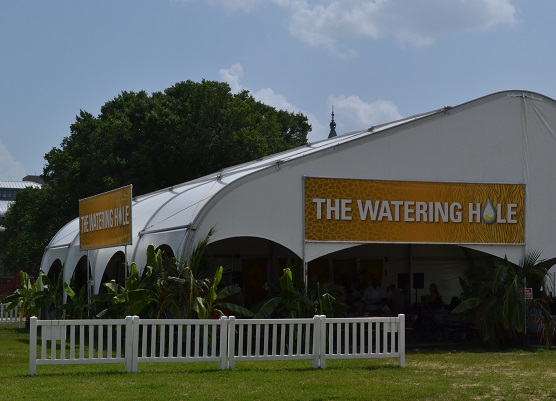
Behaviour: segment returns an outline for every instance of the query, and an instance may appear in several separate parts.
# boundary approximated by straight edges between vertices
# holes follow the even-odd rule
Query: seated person
[[[429,287],[430,294],[428,295],[426,299],[425,306],[429,309],[439,309],[443,307],[444,305],[441,297],[437,288],[436,284],[432,283],[431,283]]]
[[[381,291],[378,285],[378,280],[373,278],[370,282],[368,287],[365,290],[363,296],[361,300],[366,305],[366,310],[370,312],[377,313],[380,311],[381,295]]]
[[[391,313],[396,315],[404,312],[404,296],[402,290],[398,288],[393,284],[389,286],[388,291],[390,301],[390,305]]]

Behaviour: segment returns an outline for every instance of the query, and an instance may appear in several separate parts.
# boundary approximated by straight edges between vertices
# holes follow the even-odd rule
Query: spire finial
[[[328,136],[328,138],[331,138],[337,136],[335,129],[336,127],[336,123],[334,120],[334,113],[333,104],[332,106],[331,121],[329,125],[330,127],[330,132]]]

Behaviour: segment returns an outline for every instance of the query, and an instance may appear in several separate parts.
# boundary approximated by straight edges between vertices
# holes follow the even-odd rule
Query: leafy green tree
[[[306,144],[310,127],[305,116],[275,109],[257,101],[246,91],[233,95],[228,84],[204,80],[199,83],[191,81],[180,82],[161,92],[124,92],[104,104],[97,116],[82,110],[70,128],[70,135],[45,155],[46,164],[43,173],[45,184],[41,190],[30,191],[18,199],[2,225],[6,228],[5,239],[0,246],[0,253],[6,254],[5,267],[17,270],[39,265],[44,248],[58,229],[78,215],[78,200],[132,183],[135,196],[195,179],[233,165],[249,161]]]
[[[200,177],[232,165],[249,161],[305,144],[310,127],[305,116],[276,110],[257,101],[245,91],[238,94],[231,94],[228,84],[211,81],[194,82],[187,81],[178,83],[162,92],[156,92],[149,96],[146,92],[125,92],[105,104],[97,117],[82,111],[71,128],[71,135],[62,142],[61,148],[54,148],[45,156],[47,164],[44,170],[45,182],[51,184],[73,207],[74,215],[77,210],[78,199],[131,183],[134,187],[134,194],[139,195]]]
[[[484,341],[488,343],[495,343],[501,346],[508,346],[523,337],[526,328],[527,310],[537,310],[545,326],[553,333],[554,324],[543,295],[533,300],[526,300],[524,294],[525,287],[545,283],[548,269],[551,264],[539,259],[541,253],[534,251],[527,254],[519,264],[510,263],[506,258],[492,266],[484,275],[482,280],[477,283],[469,283],[463,282],[464,292],[464,301],[454,309],[453,313],[471,312],[473,316]]]

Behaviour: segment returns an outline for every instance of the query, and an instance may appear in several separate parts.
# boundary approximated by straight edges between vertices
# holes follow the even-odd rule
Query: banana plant
[[[305,293],[297,289],[294,284],[293,274],[291,268],[284,268],[282,277],[278,278],[279,287],[276,291],[276,295],[266,300],[261,304],[256,307],[255,318],[265,318],[273,315],[277,315],[281,317],[292,318],[304,317],[308,300]]]
[[[254,317],[254,313],[240,305],[229,302],[224,302],[225,300],[237,295],[242,291],[237,285],[229,285],[217,293],[217,289],[222,279],[223,273],[223,268],[221,265],[217,270],[207,293],[204,297],[198,296],[195,300],[194,309],[200,319],[218,318],[225,315],[225,311],[227,311],[234,315],[246,317]]]
[[[17,307],[19,308],[19,313],[28,323],[31,316],[39,316],[41,309],[47,302],[46,293],[41,288],[41,278],[47,276],[41,269],[39,272],[39,277],[32,283],[28,273],[20,270],[21,284],[21,288],[16,290],[2,301],[8,304],[7,310],[11,310]]]
[[[296,281],[292,269],[284,268],[282,276],[278,279],[279,287],[273,289],[268,285],[266,286],[276,294],[255,307],[255,318],[266,318],[271,316],[275,316],[288,318],[311,317],[317,314],[324,314],[330,317],[334,316],[345,307],[341,300],[333,296],[330,290],[323,293],[322,295],[319,283],[316,283],[316,287],[306,288],[302,282]],[[341,293],[337,288],[335,293]]]
[[[107,292],[95,296],[95,302],[100,303],[106,303],[109,305],[97,315],[98,318],[113,317],[123,317],[133,315],[140,315],[155,299],[155,295],[152,289],[147,288],[147,282],[139,274],[136,263],[130,264],[130,271],[124,287],[112,280],[104,285]],[[152,269],[146,268],[144,274],[145,278],[149,278],[152,273]]]
[[[478,286],[464,285],[467,290],[464,301],[454,309],[452,313],[461,313],[468,312],[473,314],[480,332],[485,342],[495,342],[501,345],[511,344],[513,340],[522,338],[526,329],[527,309],[538,310],[540,322],[550,333],[554,333],[554,323],[547,307],[542,298],[538,299],[526,300],[524,296],[524,288],[527,283],[545,283],[548,267],[554,264],[540,259],[540,252],[531,250],[518,264],[511,263],[506,257],[500,262],[491,267],[491,274],[486,274],[486,278]]]
[[[44,311],[46,314],[46,318],[56,318],[58,319],[63,317],[63,294],[64,288],[63,271],[61,270],[56,274],[54,275],[52,281],[47,274],[42,273],[40,276],[42,286],[42,290],[44,294]]]
[[[64,288],[67,295],[70,301],[61,307],[65,309],[67,314],[70,318],[79,319],[87,318],[89,315],[89,304],[87,298],[86,290],[86,286],[77,287],[76,282],[72,279],[69,284],[64,281]]]

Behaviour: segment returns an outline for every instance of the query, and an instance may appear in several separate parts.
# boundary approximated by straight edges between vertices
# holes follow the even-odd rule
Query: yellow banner
[[[128,245],[132,243],[131,225],[132,209],[132,186],[131,185],[84,199],[79,201],[79,216],[80,250],[94,249],[115,246]]]
[[[495,184],[388,181],[305,177],[305,240],[312,241],[383,242],[392,243],[524,244],[525,186],[521,184]]]

